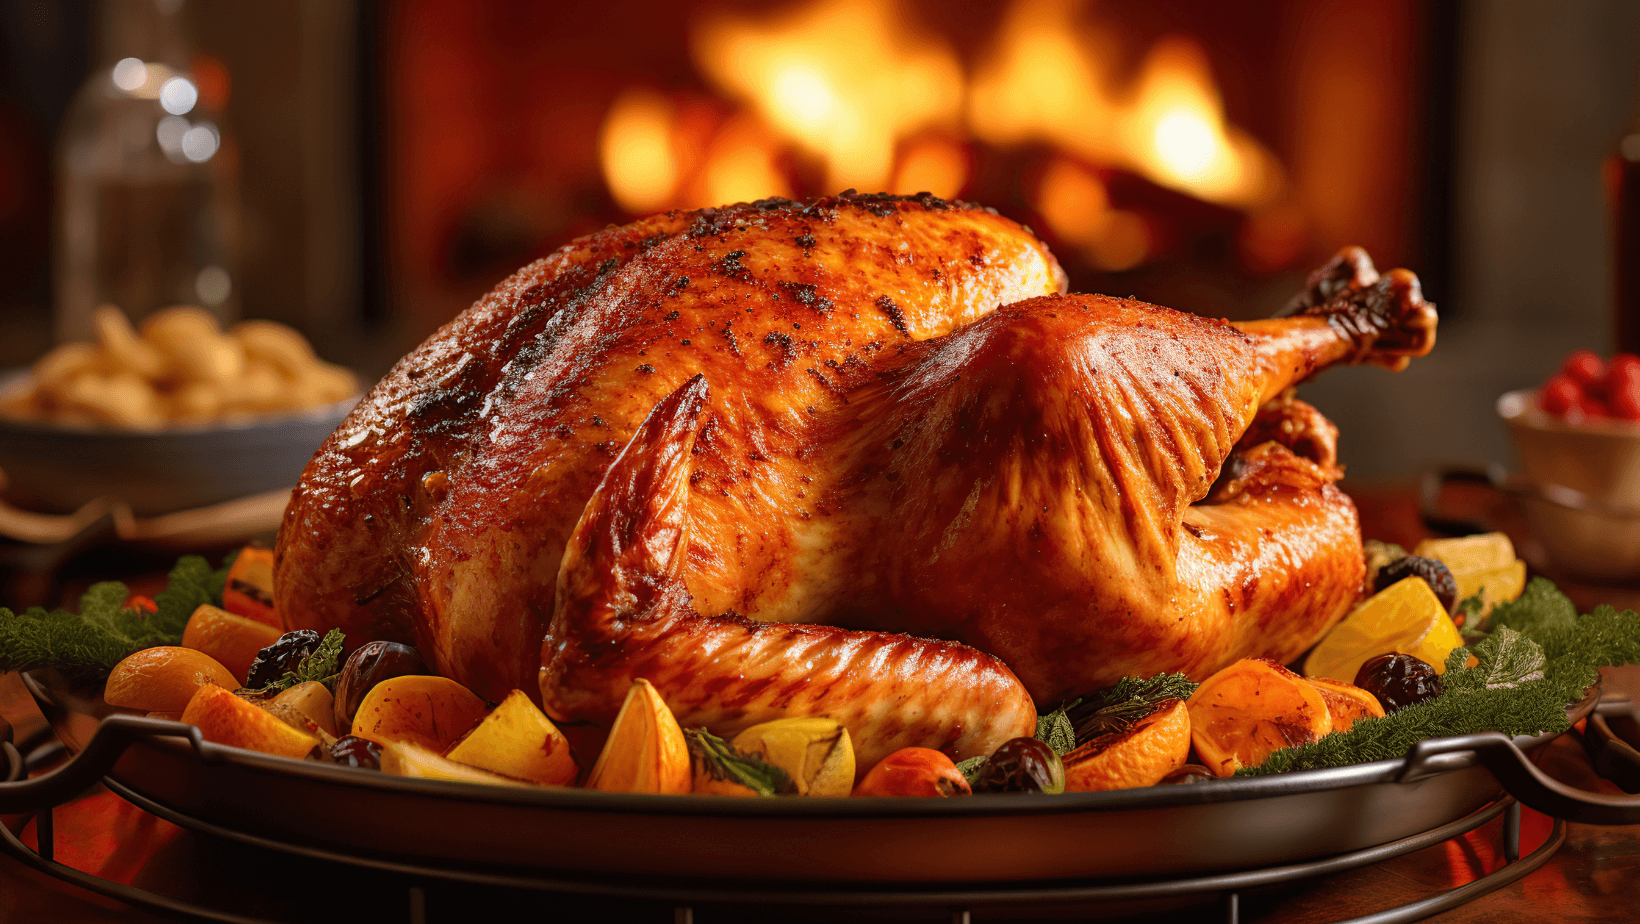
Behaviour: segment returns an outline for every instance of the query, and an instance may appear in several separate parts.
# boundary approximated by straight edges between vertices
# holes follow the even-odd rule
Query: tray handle
[[[1588,718],[1582,740],[1591,764],[1598,773],[1628,793],[1635,794],[1640,793],[1640,751],[1629,741],[1640,741],[1640,708],[1630,701],[1608,701],[1601,703]],[[1627,732],[1628,741],[1619,731]]]
[[[179,722],[134,715],[114,715],[103,719],[95,734],[80,753],[55,771],[35,778],[0,782],[0,814],[27,814],[52,808],[72,800],[101,781],[113,768],[128,747],[137,742],[160,736],[174,736],[186,739],[201,757],[205,759],[202,736],[196,727]],[[8,724],[3,730],[8,746],[11,730]]]
[[[1603,825],[1624,825],[1640,823],[1640,797],[1613,796],[1579,790],[1556,781],[1539,770],[1508,736],[1498,732],[1482,733],[1421,741],[1409,748],[1405,766],[1398,778],[1398,782],[1413,782],[1477,760],[1500,782],[1508,793],[1524,805],[1551,816],[1573,822]],[[1640,773],[1640,761],[1633,768]],[[1608,753],[1619,753],[1608,746]]]

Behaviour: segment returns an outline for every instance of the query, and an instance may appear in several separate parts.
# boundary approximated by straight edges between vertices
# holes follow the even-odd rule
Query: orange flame
[[[849,186],[872,190],[886,188],[892,176],[897,141],[924,128],[955,123],[960,115],[963,79],[955,56],[943,42],[905,27],[894,5],[886,0],[819,0],[785,15],[759,19],[724,13],[703,17],[694,33],[693,48],[699,69],[724,92],[750,103],[770,124],[824,162],[827,186],[833,191]]]
[[[1205,53],[1195,40],[1178,35],[1161,40],[1149,52],[1131,85],[1120,86],[1103,62],[1116,60],[1117,41],[1104,31],[1080,29],[1075,17],[1082,4],[1073,0],[1016,0],[1006,15],[995,47],[976,73],[969,95],[968,119],[977,136],[996,145],[1046,140],[1095,163],[1125,167],[1163,185],[1209,201],[1246,208],[1273,201],[1281,189],[1281,172],[1275,158],[1247,134],[1227,124]]]
[[[679,157],[674,145],[675,123],[673,107],[667,99],[645,89],[628,89],[617,98],[606,117],[599,139],[600,157],[605,179],[616,202],[629,213],[644,213],[661,209],[672,201],[679,184]]]
[[[699,19],[692,32],[692,50],[701,73],[741,109],[729,113],[723,103],[685,104],[636,89],[621,95],[607,115],[600,139],[601,163],[612,194],[622,209],[639,214],[668,206],[712,205],[792,193],[794,175],[784,160],[793,146],[822,167],[828,192],[846,188],[957,196],[969,181],[973,163],[964,127],[977,139],[1000,147],[1042,141],[1056,148],[1034,190],[1033,206],[1058,235],[1106,270],[1124,270],[1147,260],[1155,246],[1154,228],[1143,215],[1111,208],[1098,167],[1122,167],[1169,188],[1253,213],[1240,245],[1249,264],[1277,265],[1302,243],[1303,219],[1284,204],[1282,171],[1270,151],[1227,121],[1206,54],[1197,42],[1181,35],[1164,38],[1150,48],[1132,78],[1119,79],[1109,64],[1122,58],[1118,35],[1078,21],[1083,0],[1014,0],[969,82],[948,45],[905,24],[898,0],[811,0],[787,12],[765,17],[721,11]]]

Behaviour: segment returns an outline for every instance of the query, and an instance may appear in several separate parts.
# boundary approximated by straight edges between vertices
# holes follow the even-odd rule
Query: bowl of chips
[[[211,313],[189,305],[157,311],[135,329],[119,309],[105,305],[95,313],[96,342],[61,344],[28,369],[15,371],[0,386],[0,462],[8,504],[48,513],[69,513],[101,498],[121,502],[139,517],[167,514],[293,487],[308,459],[349,412],[359,393],[358,379],[346,369],[320,360],[300,333],[278,322],[252,320],[224,330]]]

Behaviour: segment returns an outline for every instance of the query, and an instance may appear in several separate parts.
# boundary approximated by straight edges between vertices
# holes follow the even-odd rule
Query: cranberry
[[[1565,416],[1575,408],[1580,410],[1585,400],[1585,396],[1582,388],[1577,381],[1563,374],[1557,374],[1549,379],[1543,388],[1539,400],[1540,407],[1545,411],[1556,416]]]
[[[1454,576],[1445,564],[1437,560],[1414,555],[1409,555],[1382,567],[1375,578],[1374,592],[1380,591],[1410,576],[1419,577],[1426,582],[1447,611],[1451,613],[1457,603],[1457,587]]]
[[[1055,794],[1063,792],[1065,781],[1063,763],[1058,754],[1046,744],[1033,738],[1019,737],[1005,742],[985,761],[973,786],[973,792],[1021,792]]]
[[[1560,372],[1576,381],[1586,389],[1593,391],[1600,387],[1606,371],[1606,365],[1595,352],[1585,349],[1573,351],[1565,360]]]
[[[246,687],[254,689],[265,687],[283,677],[285,673],[294,671],[302,659],[316,651],[322,640],[319,633],[310,629],[301,629],[284,633],[271,645],[261,649],[247,672]]]
[[[334,716],[339,726],[350,727],[359,706],[367,693],[378,683],[396,676],[429,674],[423,659],[415,648],[397,642],[373,641],[363,645],[350,656],[341,670],[334,691]]]

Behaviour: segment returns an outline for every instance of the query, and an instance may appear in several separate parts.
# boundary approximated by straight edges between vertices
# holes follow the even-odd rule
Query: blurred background
[[[1414,268],[1443,315],[1438,350],[1399,376],[1362,368],[1329,373],[1305,392],[1342,427],[1341,452],[1353,479],[1406,479],[1431,462],[1513,462],[1492,402],[1505,390],[1541,383],[1572,348],[1614,349],[1613,199],[1622,139],[1635,130],[1640,87],[1640,4],[1616,0],[1578,2],[1357,0],[1103,0],[832,0],[539,3],[526,0],[282,0],[250,4],[160,0],[0,0],[0,366],[23,366],[84,324],[92,303],[112,298],[136,317],[179,300],[204,304],[225,318],[276,318],[308,334],[320,355],[370,378],[518,266],[586,232],[656,210],[855,189],[962,196],[1025,222],[1050,242],[1079,290],[1129,296],[1232,320],[1270,314],[1341,244],[1364,244],[1380,265]],[[149,256],[110,257],[106,237],[162,214],[164,231],[141,235]],[[147,99],[145,121],[113,115],[131,99]],[[185,270],[156,276],[150,268],[169,260]]]

